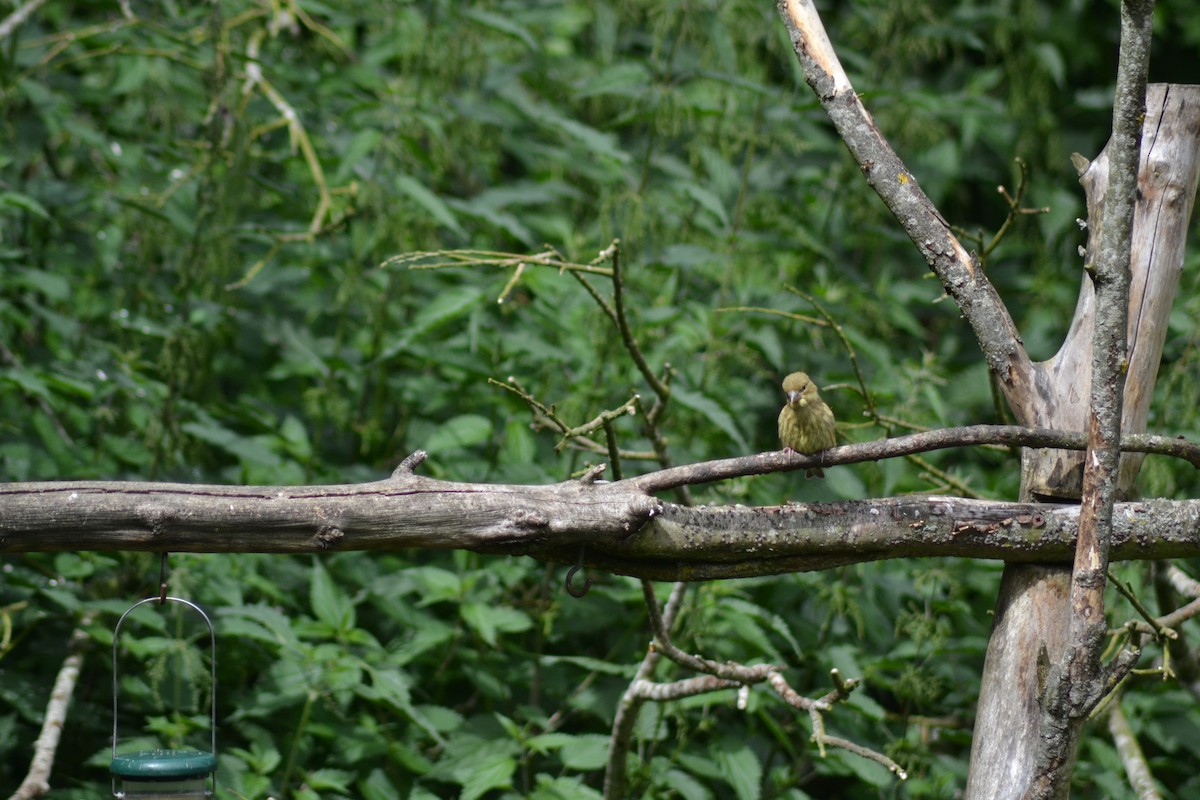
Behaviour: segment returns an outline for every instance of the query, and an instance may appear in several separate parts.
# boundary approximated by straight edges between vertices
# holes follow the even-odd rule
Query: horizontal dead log
[[[764,507],[723,506],[687,508],[648,495],[638,479],[609,483],[586,480],[541,486],[452,483],[413,474],[421,455],[409,459],[390,479],[359,485],[288,487],[225,486],[119,482],[30,483],[0,485],[0,553],[77,550],[294,553],[351,550],[391,551],[410,548],[462,549],[495,554],[528,555],[551,562],[574,563],[583,549],[585,564],[621,574],[664,580],[703,580],[807,571],[886,558],[952,556],[1034,562],[1070,561],[1078,519],[1078,507],[982,501],[928,496]],[[1114,559],[1163,558],[1200,555],[1200,501],[1155,501],[1119,504],[1112,545]],[[802,467],[806,457],[767,453],[729,461],[788,462],[785,468]]]
[[[628,537],[662,506],[660,500],[618,484],[572,481],[546,486],[453,483],[415,475],[408,469],[398,469],[390,479],[363,484],[319,486],[233,486],[122,482],[53,482],[0,484],[0,553],[94,550],[125,551],[298,553],[340,550],[393,550],[409,548],[468,549],[518,553],[545,540],[565,545]]]
[[[707,580],[820,570],[849,564],[902,557],[960,557],[1021,562],[1071,562],[1080,518],[1078,506],[1014,503],[931,496],[763,507],[724,506],[691,508],[668,504],[634,537],[587,549],[585,563],[616,573],[658,580]],[[1112,549],[1112,560],[1137,560],[1193,556],[1200,553],[1200,501],[1157,500],[1116,505]],[[537,548],[530,554],[556,561],[566,558]]]

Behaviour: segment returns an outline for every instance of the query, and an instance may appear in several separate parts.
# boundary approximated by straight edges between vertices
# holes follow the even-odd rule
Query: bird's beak
[[[795,391],[787,392],[787,401],[789,405],[794,405],[799,402],[799,401],[803,393]]]

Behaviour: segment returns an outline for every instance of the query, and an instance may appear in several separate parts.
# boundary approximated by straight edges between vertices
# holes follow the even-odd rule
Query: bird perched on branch
[[[782,387],[787,399],[778,419],[779,436],[785,451],[812,454],[833,447],[836,443],[835,419],[831,409],[821,400],[817,387],[805,372],[795,372],[785,377]],[[819,468],[806,469],[806,477],[824,477],[823,470]]]

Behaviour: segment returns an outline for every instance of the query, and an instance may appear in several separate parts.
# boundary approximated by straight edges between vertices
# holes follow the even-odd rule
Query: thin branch
[[[1162,796],[1158,789],[1143,752],[1119,702],[1113,702],[1109,708],[1107,724],[1114,746],[1119,754],[1131,787],[1139,800],[1162,800]]]
[[[27,776],[8,800],[30,800],[50,792],[49,780],[70,701],[82,666],[84,650],[90,640],[85,631],[94,616],[94,612],[87,612],[70,636],[70,653],[61,666],[55,681],[46,710],[41,731],[34,745],[34,753]]]
[[[655,394],[659,402],[665,403],[671,394],[668,384],[659,378],[650,367],[634,337],[626,315],[624,297],[624,283],[620,266],[619,241],[614,241],[606,251],[610,256],[612,267],[613,303],[617,327],[627,351],[637,367]]]
[[[900,766],[883,754],[841,738],[828,736],[825,731],[822,713],[831,710],[836,703],[845,701],[861,681],[855,680],[843,681],[836,669],[832,672],[835,688],[825,696],[815,699],[805,697],[794,690],[782,675],[782,667],[769,664],[745,665],[733,662],[720,662],[687,653],[674,644],[659,613],[652,583],[643,580],[643,589],[650,622],[655,638],[655,648],[674,663],[697,672],[704,673],[704,677],[659,686],[642,680],[638,689],[654,699],[673,698],[766,682],[785,703],[808,713],[813,725],[813,741],[817,743],[822,758],[828,746],[844,749],[884,765],[902,780],[906,779],[906,773]]]
[[[662,656],[654,647],[649,647],[638,669],[634,679],[627,688],[617,706],[611,736],[603,790],[606,800],[623,800],[627,795],[627,757],[634,728],[642,705],[649,699],[639,688],[640,683],[649,681]],[[681,606],[687,586],[685,582],[677,582],[673,586],[661,618],[663,626],[668,629],[673,625]]]
[[[953,229],[966,239],[976,245],[981,266],[985,264],[987,259],[1003,240],[1010,230],[1018,217],[1049,213],[1050,209],[1046,207],[1034,208],[1027,208],[1020,206],[1028,184],[1028,168],[1026,162],[1017,156],[1014,160],[1019,170],[1017,189],[1015,193],[1010,193],[1004,185],[997,186],[997,193],[1002,196],[1008,207],[1008,212],[1004,221],[989,241],[985,245],[983,234],[971,235],[952,225]]]
[[[1038,448],[1082,450],[1087,446],[1086,434],[1017,426],[978,425],[922,432],[894,438],[840,446],[812,455],[774,451],[749,456],[711,461],[665,469],[627,480],[646,492],[656,492],[684,485],[693,485],[744,476],[865,462],[954,447],[994,444]],[[1181,439],[1145,434],[1131,434],[1120,437],[1122,451],[1153,453],[1182,458],[1200,470],[1200,446]]]
[[[1170,638],[1176,638],[1178,634],[1168,626],[1163,625],[1144,605],[1136,595],[1125,583],[1121,581],[1108,570],[1108,579],[1117,590],[1134,608],[1143,619],[1145,628],[1153,635],[1161,641]],[[1132,627],[1136,630],[1140,627],[1135,620],[1126,628]]]
[[[1176,565],[1172,564],[1168,566],[1166,573],[1167,578],[1173,588],[1180,594],[1189,597],[1200,598],[1200,582],[1192,578]]]
[[[991,371],[998,377],[1011,401],[1032,391],[1034,370],[1008,311],[973,256],[967,252],[913,176],[882,135],[851,84],[829,40],[815,5],[811,0],[778,0],[778,9],[808,83],[867,180],[898,221],[961,310],[976,337]]]
[[[585,264],[568,261],[555,248],[548,247],[540,253],[531,255],[495,251],[463,249],[459,250],[418,251],[390,257],[381,262],[380,268],[395,266],[412,270],[431,270],[455,267],[479,267],[488,266],[507,269],[525,266],[542,266],[556,269],[561,273],[568,272],[611,276],[612,270],[593,263]]]
[[[637,394],[617,408],[601,412],[597,417],[585,423],[565,431],[563,437],[555,446],[555,451],[560,452],[571,439],[585,437],[594,432],[601,429],[607,429],[615,420],[636,414],[637,408]],[[616,453],[615,443],[610,441],[608,447],[610,453]]]
[[[0,42],[8,38],[13,32],[18,27],[31,15],[39,8],[45,4],[46,0],[28,0],[25,4],[17,8],[11,13],[0,24]]]

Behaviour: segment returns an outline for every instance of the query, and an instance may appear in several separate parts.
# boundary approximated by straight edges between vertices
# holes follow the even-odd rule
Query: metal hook
[[[584,562],[585,548],[581,546],[577,562],[568,570],[565,580],[565,589],[572,596],[576,598],[581,598],[585,596],[593,584],[593,579],[589,576],[587,576],[581,588],[575,588],[573,581],[574,577],[580,570],[584,568]]]
[[[164,551],[161,555],[160,570],[160,591],[158,599],[159,605],[166,605],[168,590],[167,577],[167,572],[168,552]]]

